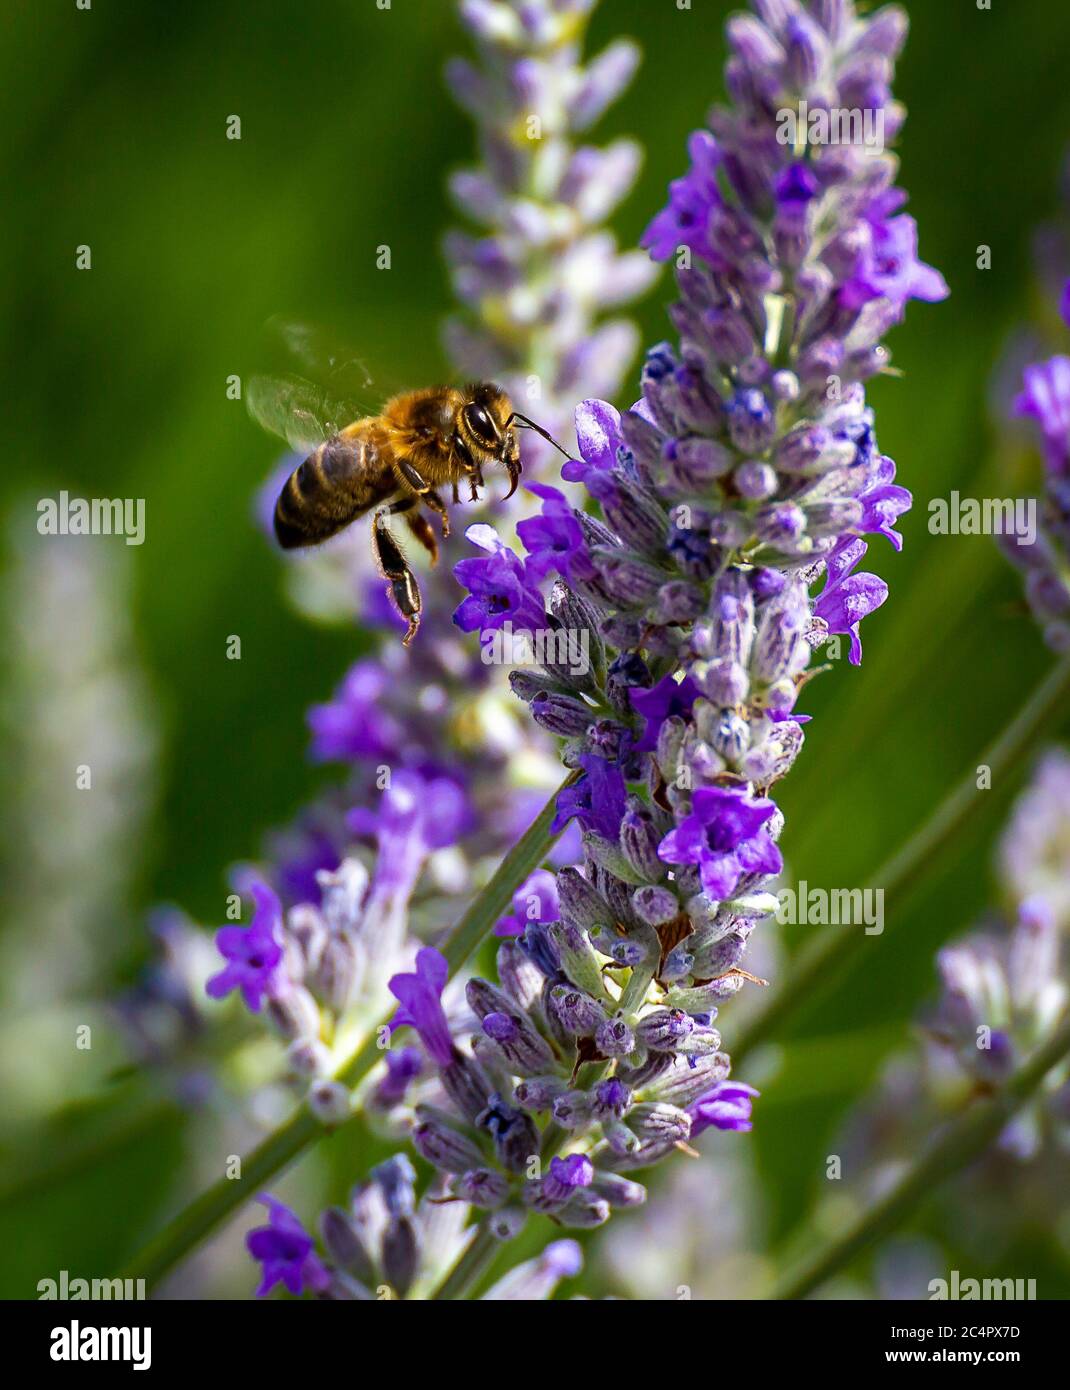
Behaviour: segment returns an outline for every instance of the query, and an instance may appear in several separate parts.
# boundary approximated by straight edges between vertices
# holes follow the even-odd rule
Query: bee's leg
[[[479,500],[478,488],[484,485],[484,481],[480,467],[473,467],[468,473],[468,477],[470,489],[470,501],[474,502]]]
[[[420,543],[429,553],[432,565],[437,564],[439,554],[437,541],[432,527],[427,517],[420,511],[410,510],[406,516],[406,522],[413,534]]]
[[[404,481],[420,498],[429,508],[440,515],[444,540],[449,536],[449,520],[445,505],[429,484],[412,464],[404,460],[397,460],[396,467]]]
[[[454,481],[452,485],[452,499],[455,504],[459,504],[460,500],[458,481]]]
[[[408,629],[402,644],[408,646],[418,631],[422,601],[415,577],[408,565],[403,553],[387,527],[385,517],[394,512],[410,510],[413,503],[406,499],[376,512],[373,521],[373,541],[376,559],[381,573],[388,582],[393,600],[400,614],[408,622]]]

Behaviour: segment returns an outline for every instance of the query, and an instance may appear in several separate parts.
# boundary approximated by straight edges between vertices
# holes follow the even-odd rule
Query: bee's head
[[[567,459],[571,458],[567,451],[540,425],[513,410],[509,397],[500,387],[491,383],[477,383],[466,388],[466,400],[460,412],[460,432],[470,453],[481,462],[498,462],[507,468],[511,484],[507,499],[516,491],[522,467],[520,458],[518,428],[532,429],[550,442]]]
[[[521,470],[518,434],[512,423],[513,413],[509,396],[494,383],[478,383],[468,387],[465,392],[466,400],[460,412],[459,426],[464,442],[475,460],[481,463],[499,463],[508,469],[511,485],[506,497],[511,497],[516,490]]]

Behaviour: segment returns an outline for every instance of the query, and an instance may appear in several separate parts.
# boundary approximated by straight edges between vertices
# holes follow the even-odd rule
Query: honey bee
[[[534,429],[568,457],[544,429],[514,410],[505,390],[487,381],[460,388],[443,386],[405,392],[389,399],[379,414],[362,416],[309,382],[293,376],[277,379],[255,378],[248,384],[247,401],[254,419],[300,448],[319,440],[283,486],[274,510],[274,529],[279,544],[286,549],[321,544],[375,507],[372,528],[374,556],[398,610],[409,626],[403,642],[407,647],[418,631],[423,603],[417,581],[386,520],[399,514],[436,564],[439,546],[427,512],[437,514],[444,540],[450,531],[447,505],[436,489],[450,487],[454,504],[460,502],[460,485],[467,484],[469,501],[478,501],[484,482],[483,469],[498,464],[506,470],[510,484],[506,499],[514,495],[522,472],[517,429]]]

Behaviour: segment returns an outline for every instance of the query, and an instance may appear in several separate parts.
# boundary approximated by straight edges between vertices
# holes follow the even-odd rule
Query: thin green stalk
[[[776,1299],[798,1299],[807,1296],[848,1265],[859,1254],[895,1230],[939,1185],[974,1161],[996,1139],[1008,1122],[1038,1089],[1049,1072],[1070,1054],[1070,1015],[1049,1040],[991,1099],[972,1105],[947,1127],[939,1139],[881,1200],[857,1218],[848,1228],[775,1286],[769,1297]]]
[[[457,1262],[431,1297],[437,1301],[452,1301],[463,1300],[488,1270],[500,1248],[500,1242],[492,1233],[486,1222],[477,1227],[474,1236]]]
[[[748,1020],[730,1047],[735,1069],[752,1049],[768,1040],[797,1009],[827,989],[847,960],[859,949],[865,938],[856,925],[847,923],[826,929],[800,950],[787,969],[787,984],[770,995]],[[983,795],[978,789],[974,772],[967,775],[914,836],[872,877],[866,888],[883,890],[886,907],[890,902],[899,905],[922,885],[928,872],[940,861],[941,852],[983,804]],[[1066,711],[1070,688],[1070,658],[1065,658],[1051,671],[1013,721],[978,761],[991,768],[993,782],[1022,768],[1027,754],[1052,722]]]
[[[220,1179],[179,1212],[166,1227],[132,1258],[123,1272],[124,1277],[144,1278],[150,1288],[226,1220],[247,1198],[268,1183],[328,1131],[303,1107],[241,1160],[242,1180]],[[549,800],[538,817],[504,859],[484,889],[471,904],[442,947],[452,977],[480,945],[509,906],[515,889],[541,864],[558,836],[550,831],[558,795],[580,775],[572,771]],[[336,1078],[351,1089],[364,1080],[381,1055],[378,1026],[336,1071]],[[356,1124],[356,1116],[339,1129]]]

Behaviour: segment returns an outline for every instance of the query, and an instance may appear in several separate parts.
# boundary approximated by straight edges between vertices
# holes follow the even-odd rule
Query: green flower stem
[[[825,929],[799,952],[787,968],[787,983],[758,1008],[734,1039],[727,1039],[736,1072],[744,1057],[771,1037],[802,1004],[809,1003],[828,986],[865,939],[854,924],[843,924]],[[883,889],[886,902],[899,903],[918,889],[929,871],[939,863],[942,850],[959,833],[984,801],[971,771],[914,836],[873,876],[866,888]],[[1070,658],[1065,658],[1052,670],[999,738],[982,754],[979,763],[992,769],[993,780],[1021,769],[1030,750],[1052,722],[1065,712],[1070,694]]]
[[[303,1107],[241,1160],[242,1180],[221,1179],[192,1201],[126,1265],[123,1277],[144,1278],[151,1288],[226,1220],[236,1208],[296,1160],[303,1151],[328,1133],[307,1109]],[[558,795],[578,778],[578,772],[570,773],[470,906],[442,946],[451,978],[478,948],[508,908],[516,888],[541,864],[558,836],[550,830]],[[335,1078],[352,1089],[365,1079],[381,1055],[379,1036],[381,1025],[371,1031],[357,1050],[336,1071]],[[358,1115],[333,1132],[338,1134],[357,1124]]]
[[[501,1245],[485,1222],[475,1228],[475,1234],[464,1252],[433,1294],[432,1299],[438,1301],[452,1301],[463,1300],[483,1276],[494,1260]]]
[[[1070,1016],[1066,1016],[1053,1036],[991,1099],[975,1103],[949,1125],[936,1142],[883,1198],[849,1225],[847,1229],[774,1287],[769,1297],[776,1299],[799,1299],[805,1297],[851,1263],[856,1256],[895,1230],[937,1187],[981,1155],[1040,1086],[1049,1072],[1070,1054]]]

